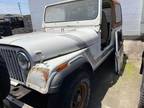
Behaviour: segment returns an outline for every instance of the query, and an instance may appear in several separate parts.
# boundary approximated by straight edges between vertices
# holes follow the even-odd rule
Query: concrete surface
[[[95,74],[95,78],[93,84],[93,86],[92,99],[90,103],[89,108],[137,108],[139,99],[139,92],[141,81],[141,76],[139,73],[141,61],[141,54],[143,49],[144,51],[144,43],[143,43],[140,41],[125,41],[124,44],[125,47],[124,48],[126,54],[128,58],[126,59],[125,57],[126,63],[124,66],[124,71],[121,77],[119,77],[113,73],[114,71],[114,63],[112,63],[112,58],[108,58],[108,60],[97,70]]]

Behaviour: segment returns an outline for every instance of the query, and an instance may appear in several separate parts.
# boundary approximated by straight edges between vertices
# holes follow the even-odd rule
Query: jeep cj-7
[[[43,26],[44,31],[31,33],[27,34],[15,35],[11,37],[7,37],[0,40],[0,55],[4,60],[11,79],[11,90],[10,95],[6,98],[9,102],[21,107],[29,106],[38,108],[40,104],[42,105],[40,108],[83,108],[87,107],[90,99],[91,93],[91,81],[95,71],[108,57],[108,56],[112,54],[115,62],[115,70],[116,74],[120,74],[121,69],[123,61],[123,51],[122,28],[122,16],[121,7],[119,3],[115,1],[109,0],[65,0],[60,2],[59,2],[46,6],[44,11]],[[38,98],[38,96],[42,98]]]

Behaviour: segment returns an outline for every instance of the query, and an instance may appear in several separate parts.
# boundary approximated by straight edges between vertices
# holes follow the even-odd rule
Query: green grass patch
[[[125,71],[126,76],[130,77],[134,75],[137,69],[134,63],[127,63],[124,71]]]

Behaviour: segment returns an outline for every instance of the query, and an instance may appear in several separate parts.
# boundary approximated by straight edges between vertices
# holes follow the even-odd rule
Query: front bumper
[[[33,108],[33,107],[29,105],[24,103],[21,101],[20,101],[13,97],[9,95],[4,101],[4,106],[12,108]]]
[[[20,85],[18,86],[11,86],[11,90],[9,95],[4,101],[4,105],[8,107],[9,108],[46,108],[48,99],[48,94],[46,95],[41,94],[38,92],[30,89]]]
[[[33,108],[33,107],[23,102],[21,99],[27,95],[32,91],[22,86],[11,86],[11,89],[10,94],[4,101],[4,105],[11,108]]]

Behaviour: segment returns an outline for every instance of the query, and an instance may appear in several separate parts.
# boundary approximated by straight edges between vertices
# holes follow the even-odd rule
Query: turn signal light
[[[60,72],[69,66],[67,65],[69,64],[65,63],[63,64],[62,64],[58,66],[57,65],[56,71],[59,72]]]

